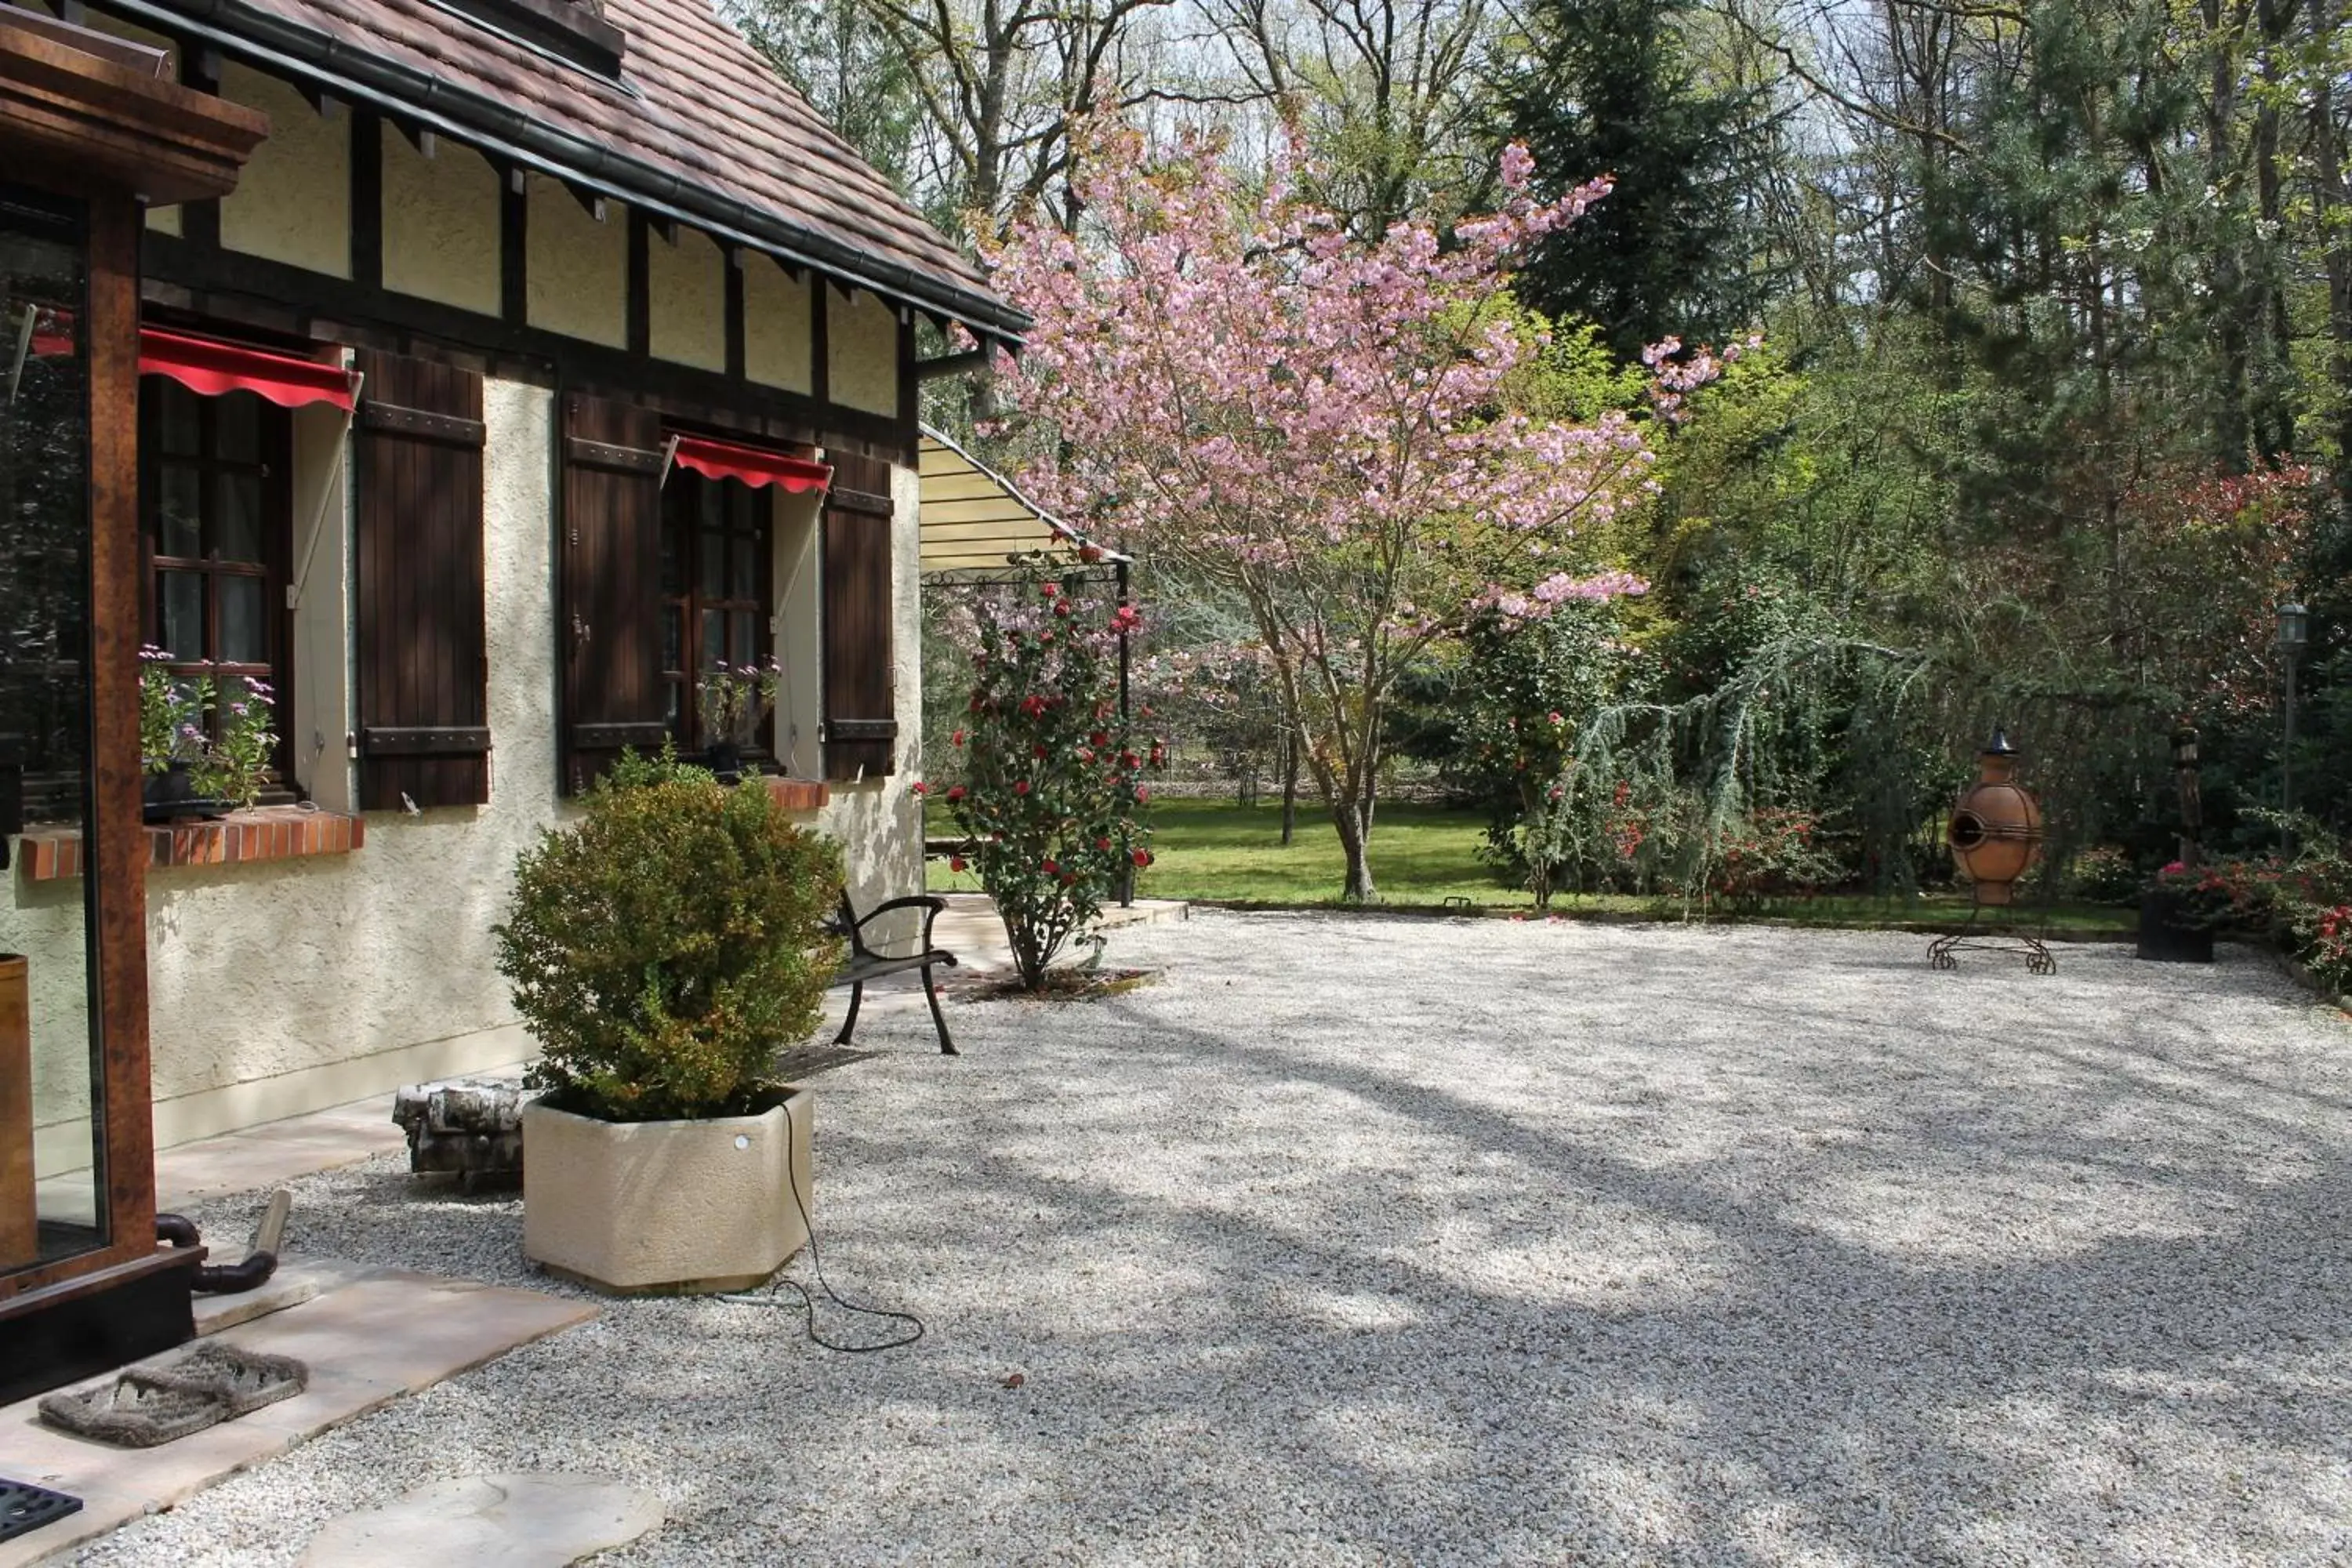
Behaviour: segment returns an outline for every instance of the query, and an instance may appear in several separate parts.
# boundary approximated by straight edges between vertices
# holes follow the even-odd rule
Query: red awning
[[[326,402],[349,412],[354,402],[352,374],[342,368],[268,351],[150,328],[141,329],[140,372],[167,375],[202,395],[215,396],[240,390],[252,392],[285,408]]]
[[[799,457],[698,437],[677,436],[675,459],[678,464],[715,479],[734,479],[755,488],[772,485],[789,493],[824,492],[834,471],[830,466]]]

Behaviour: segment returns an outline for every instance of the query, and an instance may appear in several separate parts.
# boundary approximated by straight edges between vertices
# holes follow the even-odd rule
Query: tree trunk
[[[1296,731],[1286,733],[1284,744],[1282,783],[1283,790],[1280,842],[1286,847],[1293,845],[1300,774],[1300,757],[1298,739]]]
[[[2334,478],[2341,526],[2352,526],[2352,245],[2329,238],[2337,211],[2352,200],[2352,185],[2347,185],[2333,100],[2333,82],[2324,70],[2316,78],[2310,117],[2312,155],[2315,166],[2318,229],[2326,259],[2328,329],[2331,344],[2329,373],[2335,385],[2337,449]],[[2341,22],[2339,0],[2311,0],[2312,37],[2329,38]]]
[[[1339,800],[1330,808],[1347,861],[1346,878],[1343,889],[1343,900],[1349,903],[1371,903],[1376,896],[1368,857],[1369,832],[1355,801]]]

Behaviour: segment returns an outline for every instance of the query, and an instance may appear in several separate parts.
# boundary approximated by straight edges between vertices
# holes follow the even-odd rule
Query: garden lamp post
[[[2308,634],[2308,613],[2300,603],[2281,604],[2276,612],[2277,635],[2276,644],[2284,666],[2284,734],[2282,758],[2282,816],[2288,817],[2293,810],[2292,780],[2292,760],[2294,734],[2297,663],[2306,645]],[[2293,831],[2291,823],[2283,822],[2283,857],[2291,859],[2293,855]]]

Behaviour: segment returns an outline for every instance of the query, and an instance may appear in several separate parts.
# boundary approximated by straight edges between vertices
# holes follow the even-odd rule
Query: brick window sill
[[[180,867],[217,867],[349,853],[363,847],[365,825],[361,817],[290,806],[264,806],[235,812],[217,821],[144,826],[150,871]],[[23,835],[17,847],[28,881],[58,880],[79,876],[84,868],[85,844],[79,829],[35,829]]]
[[[790,813],[813,812],[827,805],[830,798],[829,785],[825,782],[769,775],[762,780],[776,805]]]

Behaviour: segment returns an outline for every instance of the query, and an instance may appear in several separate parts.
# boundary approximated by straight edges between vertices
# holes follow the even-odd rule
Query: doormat
[[[0,1542],[31,1531],[80,1510],[83,1505],[80,1499],[26,1483],[0,1478]]]
[[[123,1447],[151,1447],[172,1441],[298,1394],[307,1386],[307,1367],[298,1360],[210,1343],[168,1364],[124,1373],[111,1384],[102,1384],[80,1394],[47,1395],[38,1405],[40,1418],[47,1424],[79,1436]]]

